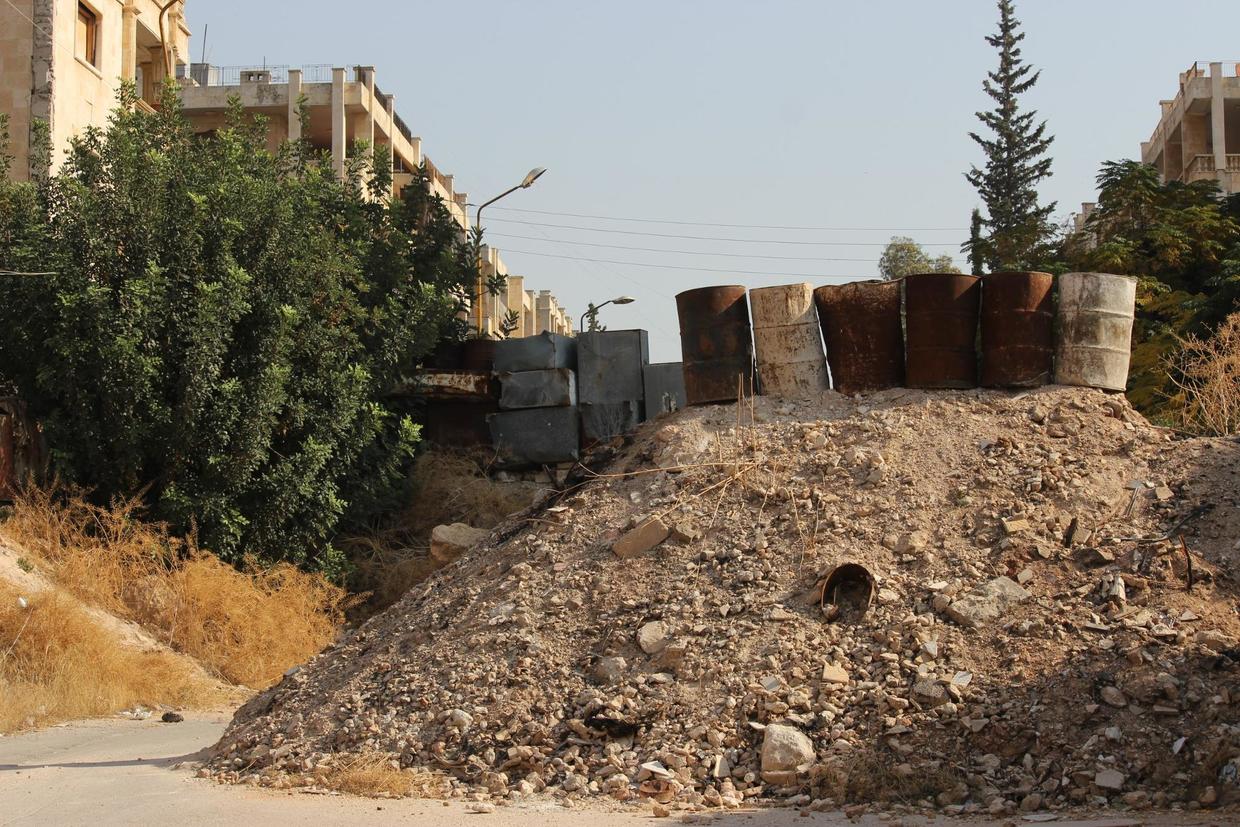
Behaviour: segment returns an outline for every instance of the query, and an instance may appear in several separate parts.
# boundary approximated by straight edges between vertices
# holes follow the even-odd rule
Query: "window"
[[[98,67],[98,38],[99,18],[97,13],[85,4],[79,2],[76,30],[75,53],[77,57],[93,66]]]

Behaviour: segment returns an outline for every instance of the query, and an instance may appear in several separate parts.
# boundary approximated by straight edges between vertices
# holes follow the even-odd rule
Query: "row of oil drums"
[[[1038,272],[1001,272],[983,276],[932,273],[909,276],[895,281],[865,281],[817,288],[805,283],[747,290],[741,286],[705,287],[677,295],[687,400],[690,405],[729,402],[755,390],[771,396],[803,396],[832,387],[847,394],[904,386],[916,388],[1029,387],[1052,383],[1124,390],[1127,381],[1136,287],[1132,277],[1098,273],[1068,273],[1058,277]]]

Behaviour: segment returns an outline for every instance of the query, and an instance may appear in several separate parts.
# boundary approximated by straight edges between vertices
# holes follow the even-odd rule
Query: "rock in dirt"
[[[642,626],[637,633],[637,642],[642,651],[649,655],[656,655],[663,651],[668,645],[669,627],[664,621],[652,621]]]
[[[161,716],[161,721],[165,723],[180,723],[184,721],[184,716],[178,712],[172,711],[167,711]]]
[[[997,621],[1011,608],[1030,599],[1031,594],[1017,583],[1004,575],[991,580],[963,597],[951,603],[947,608],[947,614],[954,621],[964,626],[975,627]]]
[[[780,724],[770,724],[765,729],[761,752],[761,769],[764,777],[773,774],[796,774],[815,760],[815,753],[812,741],[803,733],[794,727]]]
[[[671,532],[670,528],[660,519],[655,518],[645,522],[628,532],[613,544],[612,549],[616,556],[625,559],[637,556],[653,549],[668,539]]]
[[[434,528],[431,535],[430,553],[433,558],[445,564],[451,563],[487,538],[489,532],[474,528],[462,522],[449,525],[441,525]]]

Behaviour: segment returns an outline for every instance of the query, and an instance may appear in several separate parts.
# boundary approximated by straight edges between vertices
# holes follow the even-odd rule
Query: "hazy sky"
[[[523,0],[256,3],[251,0],[192,0],[187,5],[194,54],[218,65],[374,64],[380,88],[397,95],[397,108],[437,165],[477,204],[515,184],[535,165],[550,170],[532,189],[516,193],[483,214],[488,238],[530,289],[551,289],[577,317],[589,302],[631,293],[639,303],[602,311],[611,328],[647,327],[654,361],[679,359],[675,293],[712,284],[770,285],[873,277],[881,248],[892,235],[911,235],[933,252],[958,254],[977,197],[961,174],[982,157],[966,133],[977,126],[974,111],[989,106],[980,82],[998,59],[982,38],[996,28],[996,5],[988,0],[852,2],[793,0]],[[1042,71],[1041,81],[1024,101],[1050,123],[1055,176],[1041,188],[1063,218],[1093,196],[1096,171],[1103,160],[1136,156],[1158,120],[1158,100],[1175,95],[1178,74],[1196,60],[1240,60],[1240,2],[1199,0],[1179,5],[1145,0],[1019,0],[1016,9],[1027,33],[1023,56]]]

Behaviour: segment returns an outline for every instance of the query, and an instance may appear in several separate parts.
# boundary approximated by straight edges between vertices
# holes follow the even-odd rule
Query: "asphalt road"
[[[461,802],[405,800],[391,801],[224,786],[193,776],[193,763],[200,751],[218,739],[229,717],[221,714],[190,716],[180,724],[118,719],[82,722],[0,739],[0,825],[219,825],[358,825],[399,823],[429,827],[516,825],[520,827],[632,827],[639,824],[681,824],[680,817],[655,820],[645,807],[622,811],[565,807],[551,800],[500,808],[489,814],[470,814]],[[800,817],[796,810],[781,809],[722,813],[708,822],[718,827],[850,824],[839,812]],[[1161,823],[1177,825],[1223,823],[1228,819],[1164,816],[1151,820],[1122,817],[1071,822],[1066,819],[1053,822],[1058,827],[1085,824],[1095,827]],[[874,814],[851,824],[878,825],[887,823]],[[905,819],[903,825],[926,824],[924,818]],[[939,817],[929,824],[945,827],[953,822]]]

